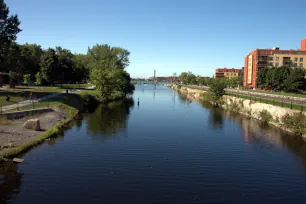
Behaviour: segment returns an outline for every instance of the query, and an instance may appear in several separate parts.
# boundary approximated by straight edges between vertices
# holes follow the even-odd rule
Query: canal
[[[0,168],[0,202],[15,203],[133,203],[174,203],[293,203],[305,203],[306,195],[306,146],[305,142],[275,128],[262,126],[258,121],[246,118],[213,108],[209,105],[188,101],[187,98],[170,89],[160,85],[137,85],[132,100],[125,102],[115,102],[97,108],[93,113],[85,114],[82,120],[75,121],[70,129],[64,132],[62,136],[48,141],[25,154],[23,163],[6,165]]]

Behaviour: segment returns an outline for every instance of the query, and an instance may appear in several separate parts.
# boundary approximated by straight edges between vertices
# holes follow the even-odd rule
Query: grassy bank
[[[69,114],[69,116],[66,120],[58,122],[54,126],[32,140],[23,144],[23,145],[13,148],[11,148],[3,152],[0,156],[0,162],[2,158],[11,158],[25,152],[31,148],[43,142],[48,138],[55,136],[64,129],[67,128],[69,123],[82,111],[83,111],[86,106],[94,106],[100,102],[97,99],[95,91],[86,91],[79,94],[63,94],[43,102],[38,103],[37,106],[44,107],[48,104],[48,106],[55,108],[59,108]],[[32,107],[28,107],[29,109]]]

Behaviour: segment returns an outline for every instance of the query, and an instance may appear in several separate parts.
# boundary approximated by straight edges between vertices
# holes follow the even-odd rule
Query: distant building
[[[220,68],[216,69],[214,74],[214,78],[229,78],[238,77],[240,72],[241,72],[241,69],[229,68]]]
[[[257,78],[257,74],[260,69],[264,67],[278,67],[285,66],[297,68],[306,68],[306,39],[301,40],[301,50],[282,50],[278,47],[271,49],[256,49],[249,53],[245,58],[244,82],[244,86],[248,87],[252,87],[254,88],[258,86],[256,82]]]

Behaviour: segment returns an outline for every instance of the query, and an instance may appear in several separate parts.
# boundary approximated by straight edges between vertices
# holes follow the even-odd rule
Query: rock
[[[22,163],[24,160],[25,159],[15,158],[14,157],[13,162],[18,163]]]
[[[27,121],[26,121],[23,126],[24,127],[27,129],[36,130],[36,131],[40,130],[40,123],[39,119],[31,119]]]

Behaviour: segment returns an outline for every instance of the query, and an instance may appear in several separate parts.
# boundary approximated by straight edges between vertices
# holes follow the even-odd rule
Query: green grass
[[[76,88],[77,90],[80,86],[80,90],[81,89],[87,88],[93,85],[89,84],[63,84],[63,86],[61,89],[60,85],[52,86],[54,87],[48,86],[20,86],[16,86],[15,90],[14,88],[4,89],[0,90],[0,104],[4,106],[9,105],[23,101],[27,99],[29,99],[30,93],[31,91],[33,99],[38,98],[54,93],[56,93],[65,91],[65,89],[72,89]],[[10,97],[10,102],[6,102],[6,96],[9,95]]]
[[[277,100],[266,99],[258,97],[246,95],[240,94],[235,94],[227,93],[226,95],[232,96],[245,99],[251,100],[257,102],[269,104],[273,105],[287,108],[292,109],[299,110],[303,111],[306,110],[306,107],[305,107],[302,105],[290,103],[283,102],[276,99]]]
[[[62,87],[64,89],[82,89],[87,88],[92,86],[92,84],[63,84]],[[55,86],[60,87],[61,87],[61,84],[58,84]]]

